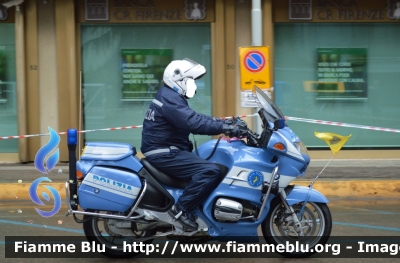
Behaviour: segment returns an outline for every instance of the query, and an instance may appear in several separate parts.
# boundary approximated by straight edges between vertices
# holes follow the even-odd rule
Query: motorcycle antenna
[[[323,168],[320,172],[312,181],[309,186],[310,187],[312,188],[312,186],[318,178],[329,164],[336,155],[334,154],[329,160],[328,162]]]
[[[325,141],[327,143],[334,155],[332,156],[328,162],[323,168],[319,174],[312,181],[309,186],[309,188],[306,199],[304,201],[299,213],[299,217],[301,218],[304,211],[306,205],[311,195],[311,192],[313,188],[313,185],[318,178],[329,164],[336,155],[341,149],[347,141],[352,135],[351,133],[349,136],[344,136],[332,133],[328,133],[324,132],[322,133],[314,132],[315,136],[320,139]]]

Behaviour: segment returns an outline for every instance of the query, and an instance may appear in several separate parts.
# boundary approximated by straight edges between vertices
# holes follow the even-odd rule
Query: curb
[[[389,198],[400,197],[400,180],[343,180],[339,181],[321,180],[315,182],[313,189],[317,190],[327,197],[340,197],[345,198],[354,197],[377,198]],[[29,191],[30,184],[24,183],[2,183],[0,186],[0,200],[16,200],[20,199],[25,200],[30,200]],[[65,182],[57,182],[55,183],[46,183],[45,185],[53,187],[60,195],[63,200],[66,196],[65,187]],[[294,180],[292,184],[306,186],[310,185],[310,180]],[[44,187],[44,185],[39,185],[37,191],[39,193],[45,192],[49,193],[48,189]],[[41,194],[37,196],[40,198]]]

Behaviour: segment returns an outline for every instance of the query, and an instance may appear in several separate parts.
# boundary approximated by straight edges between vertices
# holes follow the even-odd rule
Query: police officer
[[[148,161],[155,167],[163,172],[188,182],[187,186],[175,205],[168,211],[169,215],[179,221],[186,230],[196,231],[198,227],[192,212],[200,203],[216,186],[220,177],[220,171],[217,165],[206,160],[192,153],[193,146],[189,138],[190,133],[205,135],[217,135],[223,133],[231,137],[239,137],[245,134],[247,130],[247,126],[235,126],[221,120],[197,113],[188,106],[187,99],[193,98],[197,88],[195,81],[206,74],[206,69],[201,65],[189,59],[172,61],[166,68],[163,77],[164,85],[159,90],[152,102],[146,114],[143,124],[141,151]]]

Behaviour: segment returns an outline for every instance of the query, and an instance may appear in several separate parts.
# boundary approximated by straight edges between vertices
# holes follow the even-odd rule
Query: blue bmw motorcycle
[[[169,216],[167,212],[183,192],[187,183],[156,169],[144,158],[140,159],[137,155],[135,147],[128,144],[96,142],[86,143],[80,160],[76,161],[76,130],[68,130],[68,137],[70,178],[66,183],[67,203],[69,207],[68,214],[72,214],[77,222],[82,223],[87,239],[98,244],[104,244],[106,249],[102,254],[111,257],[123,257],[136,256],[137,252],[125,252],[122,248],[123,241],[150,243],[157,237],[165,237],[177,240],[196,240],[204,243],[210,240],[226,240],[230,238],[246,238],[259,242],[259,227],[266,242],[275,245],[298,241],[308,245],[308,251],[282,251],[278,253],[288,257],[304,257],[312,255],[314,246],[326,244],[331,232],[332,221],[327,198],[311,187],[296,186],[290,184],[294,179],[305,174],[310,161],[306,148],[297,136],[285,123],[283,114],[264,92],[255,87],[255,98],[261,108],[258,112],[262,122],[262,131],[260,135],[248,129],[246,138],[232,139],[213,139],[203,144],[192,153],[219,165],[221,172],[220,182],[211,193],[194,212],[197,218],[198,230],[186,233],[180,223]],[[243,121],[238,117],[234,117],[233,122],[239,126]],[[83,219],[78,219],[77,215],[83,215]]]

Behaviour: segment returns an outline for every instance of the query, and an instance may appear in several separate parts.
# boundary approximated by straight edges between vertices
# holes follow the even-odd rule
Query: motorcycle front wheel
[[[94,241],[97,247],[101,249],[100,253],[108,257],[115,258],[128,258],[140,254],[140,252],[135,252],[132,248],[130,252],[126,246],[124,250],[124,244],[131,244],[141,238],[152,236],[156,234],[156,229],[152,229],[145,231],[133,231],[130,227],[121,229],[116,227],[118,223],[125,223],[130,221],[102,218],[85,215],[83,219],[83,227],[86,238],[90,242]],[[152,243],[153,239],[142,241],[142,243],[147,244]]]
[[[288,249],[283,252],[276,252],[286,257],[294,257],[298,258],[303,257],[307,257],[317,252],[316,247],[318,244],[318,247],[325,245],[330,235],[332,227],[332,219],[330,211],[327,205],[322,203],[307,202],[301,218],[299,217],[299,213],[303,205],[303,202],[295,204],[292,206],[301,224],[303,235],[298,232],[294,226],[294,222],[291,215],[286,210],[281,200],[276,198],[271,204],[270,210],[266,218],[261,225],[263,235],[267,243],[276,245],[281,244],[291,244],[295,247],[285,247]],[[300,251],[295,251],[298,247]]]

